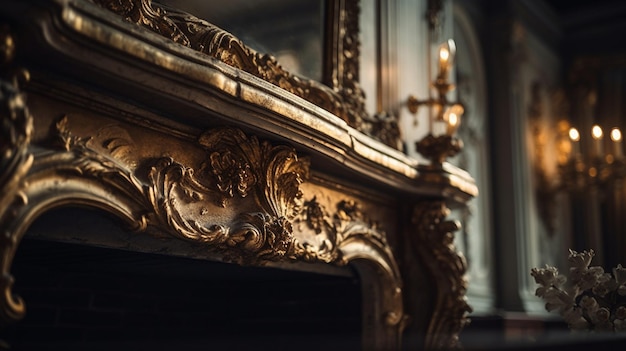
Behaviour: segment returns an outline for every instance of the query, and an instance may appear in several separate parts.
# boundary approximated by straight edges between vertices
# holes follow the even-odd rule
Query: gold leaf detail
[[[283,69],[277,60],[271,55],[259,53],[250,48],[230,33],[210,23],[185,12],[146,0],[91,0],[96,4],[123,17],[128,21],[157,33],[177,43],[201,52],[271,83],[312,103],[330,112],[346,121],[350,126],[395,148],[401,147],[399,127],[395,116],[383,115],[368,116],[365,107],[365,95],[358,82],[359,64],[359,11],[358,2],[334,2],[330,7],[332,15],[328,15],[329,20],[336,22],[339,29],[333,47],[334,53],[328,59],[339,67],[329,69],[324,80],[328,85],[309,79],[297,76]]]
[[[6,224],[13,220],[15,207],[25,205],[28,200],[21,191],[23,180],[33,164],[33,155],[28,151],[33,131],[33,119],[27,108],[24,94],[20,91],[15,78],[13,82],[0,80],[0,192],[0,226],[4,230]],[[10,259],[4,259],[13,257],[17,244],[17,239],[12,232],[0,232],[0,250],[2,258],[0,284],[0,325],[21,319],[25,314],[25,306],[22,299],[12,292],[13,278],[10,273]],[[10,37],[10,33],[1,33],[5,38]]]
[[[458,337],[461,330],[469,321],[466,314],[472,311],[465,296],[467,288],[467,279],[465,275],[467,268],[467,264],[463,255],[455,249],[453,233],[459,229],[459,224],[454,221],[444,220],[450,212],[443,201],[422,202],[415,207],[412,219],[416,227],[412,240],[419,258],[429,270],[430,275],[436,286],[436,299],[433,313],[427,332],[425,348],[430,349],[456,349],[460,348]]]

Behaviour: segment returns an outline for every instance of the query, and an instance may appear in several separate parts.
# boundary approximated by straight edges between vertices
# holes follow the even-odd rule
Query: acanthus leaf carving
[[[331,215],[317,198],[314,197],[304,202],[303,209],[295,222],[302,222],[318,236],[319,245],[304,244],[298,243],[300,249],[295,254],[304,255],[307,260],[320,260],[326,262],[346,263],[342,256],[342,244],[357,236],[382,247],[388,248],[384,232],[380,229],[376,223],[365,218],[358,203],[353,200],[341,200],[335,204],[335,212]]]
[[[20,91],[19,82],[23,81],[28,79],[28,72],[23,70],[13,74],[9,68],[15,55],[15,43],[11,30],[7,27],[1,27],[0,32],[0,76],[0,135],[0,250],[1,254],[0,259],[1,270],[0,283],[0,321],[1,325],[23,318],[26,312],[23,300],[13,293],[13,277],[9,272],[9,268],[13,254],[18,244],[5,228],[7,224],[15,220],[15,209],[24,205],[29,201],[20,189],[26,175],[32,166],[33,157],[28,148],[30,144],[33,132],[33,119],[26,105],[26,98],[24,93]],[[11,76],[7,80],[4,76]]]
[[[356,1],[343,2],[339,0],[332,6],[336,23],[337,38],[332,39],[334,56],[330,61],[337,67],[333,69],[327,69],[325,84],[293,74],[283,69],[274,56],[258,52],[250,48],[232,34],[208,22],[183,11],[147,0],[91,0],[96,4],[123,17],[130,22],[146,28],[181,45],[203,53],[273,84],[310,102],[330,112],[344,120],[352,127],[396,149],[401,147],[400,132],[396,117],[386,114],[369,116],[365,108],[365,93],[358,82],[359,70],[359,7]]]
[[[167,18],[163,9],[152,5],[152,1],[118,0],[113,1],[107,0],[91,0],[96,4],[113,12],[118,14],[131,22],[139,24],[182,45],[190,46],[190,41],[181,31],[175,23]]]
[[[313,243],[296,241],[294,256],[306,261],[319,261],[338,264],[345,264],[365,259],[369,264],[374,263],[376,267],[373,274],[380,280],[379,291],[374,293],[382,295],[385,302],[380,309],[375,317],[384,329],[388,329],[393,338],[398,338],[404,328],[407,318],[403,310],[402,293],[402,280],[391,249],[386,239],[386,235],[375,221],[366,218],[373,213],[366,213],[362,211],[360,203],[353,199],[343,199],[330,206],[329,199],[320,200],[315,196],[304,202],[304,209],[296,219],[295,223],[304,225],[316,235]],[[372,274],[371,267],[362,274]],[[333,214],[326,209],[334,207]],[[384,344],[377,347],[384,348]]]
[[[294,150],[285,146],[273,146],[267,142],[259,142],[256,137],[249,137],[240,130],[229,128],[215,129],[203,134],[199,139],[199,144],[205,148],[208,156],[198,175],[193,169],[175,161],[170,157],[163,157],[150,161],[146,179],[142,180],[133,171],[117,160],[106,156],[90,148],[91,139],[74,136],[69,130],[67,116],[57,122],[59,145],[67,153],[58,155],[48,162],[57,163],[52,167],[58,172],[92,178],[106,185],[124,198],[135,211],[134,217],[139,217],[134,229],[145,230],[149,225],[181,239],[207,245],[208,249],[226,251],[225,258],[230,260],[249,263],[266,260],[280,260],[289,252],[293,251],[294,240],[290,221],[301,208],[299,186],[308,176],[308,161],[297,157]],[[245,198],[249,191],[260,211],[238,214],[227,223],[211,224],[202,223],[189,215],[179,206],[190,203],[215,203],[223,207],[225,199],[237,196]]]
[[[300,186],[309,176],[309,160],[298,156],[293,148],[282,145],[275,146],[234,128],[219,128],[208,131],[199,137],[198,144],[205,152],[205,160],[197,170],[180,163],[170,157],[145,158],[137,164],[127,156],[133,151],[116,152],[116,145],[133,146],[123,138],[127,133],[119,133],[120,127],[111,127],[99,137],[83,137],[72,133],[70,116],[64,116],[56,124],[55,138],[47,143],[54,149],[37,152],[32,169],[25,175],[23,191],[29,196],[50,204],[59,199],[62,204],[74,200],[115,213],[128,220],[136,231],[171,236],[198,244],[222,255],[224,260],[248,264],[262,264],[267,261],[288,260],[329,263],[343,265],[354,259],[376,261],[385,296],[380,318],[390,334],[399,333],[402,319],[401,280],[385,235],[373,221],[368,220],[355,200],[344,200],[337,203],[331,216],[315,198],[305,202]],[[303,213],[307,213],[308,221],[318,223],[317,233],[324,238],[318,243],[302,242],[293,235],[293,224],[302,220]],[[228,212],[226,221],[219,216],[198,217],[190,208],[214,208],[224,208],[224,202],[232,209],[243,203],[245,209],[242,213]],[[15,244],[4,251],[9,263],[25,230],[25,224],[10,223],[6,238]],[[9,264],[4,264],[2,287],[10,293],[12,280],[9,274]],[[23,302],[9,293],[2,297],[3,306],[14,304],[23,310]],[[38,211],[37,207],[25,206],[16,208],[21,218],[33,218],[29,211]],[[54,191],[44,190],[54,178]]]
[[[298,157],[294,149],[282,145],[276,146],[232,128],[219,128],[203,133],[197,141],[207,154],[199,172],[168,157],[145,159],[137,165],[108,146],[114,138],[107,134],[101,139],[77,136],[70,130],[71,117],[65,116],[56,125],[56,139],[48,144],[56,149],[37,153],[33,168],[25,178],[25,192],[31,197],[51,203],[58,199],[63,203],[75,200],[118,214],[132,223],[135,230],[183,239],[220,254],[225,261],[261,265],[268,261],[285,260],[328,263],[343,265],[352,260],[375,262],[374,278],[382,292],[380,306],[376,310],[378,323],[384,327],[384,337],[394,341],[401,332],[403,319],[401,279],[385,235],[374,222],[367,220],[358,203],[352,200],[344,200],[337,203],[335,213],[331,216],[315,198],[304,202],[300,185],[309,177],[309,161]],[[303,213],[308,213],[308,221],[320,223],[319,235],[324,237],[319,244],[300,241],[293,234],[293,224],[302,220]],[[239,213],[229,211],[225,221],[220,215],[203,218],[189,208],[222,208],[222,199],[239,203],[227,204],[231,210],[244,203],[245,210]],[[13,231],[6,236],[15,244],[4,251],[5,262],[10,262],[27,224],[12,224]],[[9,264],[4,264],[2,287],[10,292],[12,280],[9,274]],[[1,298],[3,306],[15,303],[23,309],[23,301],[7,294]],[[225,186],[226,174],[237,175],[244,171],[255,181],[248,182],[246,177],[235,176],[231,186]],[[38,211],[29,206],[18,209],[22,218],[34,218],[28,211]],[[50,179],[56,179],[53,191],[45,190]],[[231,161],[214,163],[224,155]],[[249,191],[233,190],[245,188]]]
[[[247,196],[250,190],[255,190],[255,198],[259,206],[268,213],[279,218],[291,219],[300,211],[302,204],[302,194],[298,186],[309,177],[309,161],[305,158],[299,158],[293,149],[285,145],[273,146],[268,142],[260,142],[255,136],[247,137],[241,130],[228,128],[217,130],[212,130],[200,136],[199,142],[207,151],[210,161],[202,166],[203,173],[212,175],[217,186],[227,197],[233,197],[235,188],[237,194],[243,197]]]
[[[416,227],[412,237],[413,245],[420,259],[428,268],[432,279],[436,285],[434,310],[426,335],[425,348],[436,350],[460,349],[459,334],[465,325],[469,323],[468,313],[472,311],[465,296],[468,282],[466,277],[467,263],[462,253],[455,249],[453,233],[459,229],[460,225],[457,221],[445,220],[450,211],[442,199],[441,201],[431,201],[419,203],[414,209],[412,220]]]

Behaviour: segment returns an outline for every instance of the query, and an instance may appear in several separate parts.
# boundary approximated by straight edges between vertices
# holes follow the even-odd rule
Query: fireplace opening
[[[337,275],[264,267],[251,267],[205,260],[92,246],[84,244],[47,240],[27,235],[22,241],[13,260],[12,273],[15,278],[14,291],[25,300],[27,312],[25,318],[0,330],[0,340],[15,350],[77,349],[102,350],[240,350],[244,349],[265,350],[297,349],[310,350],[361,349],[362,310],[360,281],[354,273]],[[40,230],[51,222],[61,222],[67,211],[47,215],[34,227]]]

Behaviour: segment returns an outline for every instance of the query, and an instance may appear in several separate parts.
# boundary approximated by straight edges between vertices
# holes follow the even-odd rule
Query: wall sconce
[[[541,134],[536,131],[535,138],[535,159],[537,203],[540,217],[546,226],[549,234],[554,234],[556,227],[556,198],[558,193],[564,192],[581,192],[592,186],[602,186],[610,182],[626,178],[626,165],[623,150],[623,138],[620,129],[614,127],[610,133],[610,142],[605,138],[603,129],[598,125],[593,125],[588,134],[581,134],[575,127],[570,127],[568,122],[562,120],[559,124],[560,134],[558,139],[563,141],[556,144],[557,161],[556,176],[550,176],[543,161],[544,145],[540,143]],[[586,147],[583,151],[581,145],[584,141]]]
[[[559,167],[563,182],[562,187],[566,190],[581,190],[588,186],[602,184],[612,180],[624,178],[626,176],[623,149],[623,138],[620,129],[616,127],[611,129],[609,141],[610,147],[605,149],[606,144],[603,129],[598,125],[593,125],[589,133],[590,141],[586,155],[581,152],[581,135],[577,129],[573,127],[569,129],[568,135],[571,145],[570,152],[565,163]]]
[[[427,106],[429,109],[429,134],[421,140],[416,143],[416,148],[418,152],[435,164],[442,164],[449,157],[456,155],[462,148],[462,141],[455,136],[461,122],[461,119],[464,112],[464,108],[459,102],[449,102],[447,98],[447,93],[455,89],[454,84],[450,83],[448,79],[449,72],[453,66],[456,49],[454,41],[451,38],[439,47],[438,64],[438,73],[431,85],[437,92],[436,97],[429,96],[429,98],[421,101],[411,94],[407,101],[407,107],[412,114],[416,115],[420,106]]]

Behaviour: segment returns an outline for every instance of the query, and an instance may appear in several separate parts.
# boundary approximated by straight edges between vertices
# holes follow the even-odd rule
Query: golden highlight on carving
[[[28,148],[33,132],[33,119],[26,105],[25,95],[21,92],[17,82],[20,76],[10,76],[10,81],[0,77],[0,222],[0,254],[2,274],[0,278],[0,325],[23,318],[25,311],[24,301],[12,292],[13,278],[9,272],[11,262],[17,243],[6,229],[7,224],[17,219],[11,207],[23,205],[26,200],[20,190],[23,184],[24,178],[32,165],[33,157]],[[3,62],[0,63],[0,68],[9,70],[2,66],[10,64],[14,54],[13,38],[9,30],[1,30],[0,35]]]
[[[37,14],[34,21],[7,6],[0,11],[15,24],[16,37],[34,41],[16,57],[12,32],[0,30],[0,254],[0,319],[2,324],[22,318],[26,304],[12,292],[11,264],[24,235],[151,252],[163,249],[164,253],[253,265],[269,265],[298,270],[345,272],[324,265],[348,265],[362,283],[362,337],[364,349],[401,349],[402,333],[408,318],[403,303],[426,300],[433,305],[423,312],[410,303],[418,331],[424,329],[426,349],[458,348],[458,334],[467,320],[465,261],[452,244],[456,224],[448,220],[444,201],[463,203],[477,192],[469,174],[445,163],[437,167],[426,166],[371,139],[370,134],[392,146],[399,136],[394,116],[366,116],[358,76],[358,1],[332,0],[333,50],[327,82],[305,81],[282,70],[274,58],[252,51],[232,35],[192,16],[146,0],[36,1],[23,5]],[[132,231],[117,230],[111,238],[98,231],[71,238],[58,233],[26,231],[42,214],[63,206],[83,206],[111,214],[125,222]],[[38,65],[28,89],[32,117],[11,65],[32,64],[38,53],[52,54],[59,62]],[[207,57],[202,58],[177,44],[192,48],[285,89],[279,90]],[[354,132],[338,119],[286,92],[290,91],[332,111],[363,133]],[[405,289],[393,249],[411,257],[400,265],[409,283]],[[70,73],[61,66],[76,62],[87,70]],[[411,250],[402,246],[412,225]],[[408,202],[422,201],[408,217]],[[111,79],[92,86],[94,79],[109,74]],[[322,164],[313,169],[306,152]],[[167,99],[151,105],[152,100],[173,92]],[[272,140],[291,140],[299,149]],[[93,57],[107,58],[101,62],[88,62]],[[206,72],[216,75],[193,80]],[[435,155],[441,153],[437,143],[432,148]],[[165,37],[160,39],[138,25]],[[301,110],[302,116],[289,116]]]
[[[365,258],[377,264],[390,288],[383,300],[384,313],[390,333],[399,335],[403,318],[400,274],[385,237],[375,224],[366,220],[357,203],[351,200],[339,201],[334,215],[329,215],[315,199],[304,202],[300,184],[309,178],[309,161],[298,157],[294,149],[283,145],[276,146],[233,128],[212,129],[199,136],[197,143],[205,152],[205,160],[198,169],[186,166],[169,156],[144,160],[134,169],[134,163],[115,158],[117,145],[133,146],[118,140],[126,134],[113,137],[105,132],[107,139],[80,136],[72,132],[70,116],[65,116],[56,123],[56,131],[49,145],[57,150],[37,155],[33,173],[21,176],[28,185],[20,187],[25,199],[51,197],[47,202],[56,201],[60,203],[73,199],[117,214],[128,221],[135,230],[166,235],[203,245],[208,250],[219,253],[225,260],[249,264],[261,264],[265,261],[287,260],[346,264],[354,258]],[[8,278],[10,261],[25,230],[24,223],[11,223],[10,219],[2,225],[10,231],[8,236],[15,245],[5,248],[3,271]],[[298,241],[293,234],[293,224],[304,219],[315,232],[326,237],[319,243]],[[13,207],[13,212],[24,218],[31,218],[44,209],[34,205]],[[5,281],[7,294],[1,303],[11,306],[10,281]],[[55,184],[55,190],[40,194],[51,181]],[[200,216],[189,210],[198,205],[203,207]],[[3,316],[8,319],[15,319],[5,308]],[[249,208],[247,212],[234,212],[235,208]],[[225,215],[211,216],[222,208]],[[109,155],[98,150],[109,150]],[[18,147],[11,145],[11,151]]]
[[[472,310],[468,304],[465,296],[468,282],[466,277],[467,263],[462,253],[458,252],[453,243],[454,237],[453,233],[458,230],[460,225],[455,221],[445,220],[450,212],[443,201],[434,201],[430,202],[423,202],[415,206],[412,219],[416,227],[412,237],[414,248],[419,254],[420,261],[427,266],[436,287],[434,312],[427,330],[425,346],[426,349],[440,350],[461,349],[458,337],[463,327],[470,322],[466,314]]]
[[[58,135],[64,150],[70,153],[67,158],[71,160],[70,164],[58,164],[52,171],[74,172],[84,178],[91,178],[122,191],[126,201],[133,199],[132,205],[138,206],[134,213],[149,213],[137,219],[136,228],[141,229],[151,226],[179,238],[207,245],[213,250],[235,250],[227,257],[234,261],[250,263],[262,260],[278,260],[288,255],[293,257],[294,243],[290,221],[300,208],[300,196],[299,186],[308,176],[308,162],[298,158],[293,149],[285,146],[275,147],[266,142],[260,142],[254,137],[249,137],[239,130],[227,128],[212,130],[199,137],[199,143],[207,150],[208,159],[199,173],[169,157],[163,157],[150,162],[146,180],[140,179],[134,172],[115,160],[90,149],[87,143],[92,139],[75,137],[68,129],[67,117],[57,123]],[[250,194],[259,208],[259,212],[239,213],[228,222],[215,224],[205,223],[188,215],[183,206],[185,204],[210,201],[223,208],[227,199],[235,197],[244,198]]]
[[[180,10],[175,9],[147,0],[90,0],[95,3],[123,17],[128,21],[144,27],[177,43],[201,52],[271,83],[304,99],[330,112],[346,121],[350,126],[396,149],[400,147],[400,133],[396,117],[379,115],[369,116],[365,110],[365,95],[358,82],[359,70],[358,60],[359,56],[358,2],[338,0],[329,2],[330,14],[335,25],[330,27],[337,33],[327,45],[327,54],[325,80],[328,85],[312,80],[297,76],[283,69],[273,55],[256,52],[230,33],[206,21]]]

